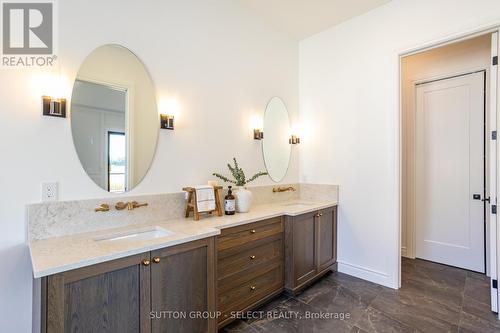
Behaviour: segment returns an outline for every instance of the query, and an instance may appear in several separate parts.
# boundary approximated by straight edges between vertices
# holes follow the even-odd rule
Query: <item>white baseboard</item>
[[[398,289],[398,285],[392,280],[389,274],[357,265],[344,262],[338,260],[338,271],[352,276],[378,284],[394,289]]]

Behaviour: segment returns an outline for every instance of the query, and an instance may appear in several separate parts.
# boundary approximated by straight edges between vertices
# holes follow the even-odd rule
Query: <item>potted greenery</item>
[[[269,174],[266,172],[259,172],[247,179],[245,174],[242,168],[238,164],[236,158],[233,158],[234,166],[228,163],[227,166],[233,177],[233,180],[219,173],[213,173],[213,177],[214,176],[222,180],[227,183],[235,184],[236,188],[234,192],[234,195],[236,199],[236,211],[240,213],[245,213],[249,211],[252,201],[252,192],[248,190],[244,187],[249,183],[260,177]]]

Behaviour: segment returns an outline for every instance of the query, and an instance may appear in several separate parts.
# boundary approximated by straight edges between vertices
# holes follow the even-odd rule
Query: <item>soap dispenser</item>
[[[235,197],[232,193],[232,186],[229,186],[228,189],[228,193],[225,197],[224,204],[225,214],[228,215],[234,215],[235,213]]]

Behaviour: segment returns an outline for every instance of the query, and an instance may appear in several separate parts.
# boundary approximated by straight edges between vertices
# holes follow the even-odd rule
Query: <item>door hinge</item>
[[[493,67],[494,66],[498,65],[498,56],[494,56],[492,60]]]
[[[495,130],[496,131],[492,131],[492,140],[497,140],[497,131]]]
[[[497,214],[497,209],[496,205],[491,205],[491,213],[493,214]]]
[[[498,289],[498,282],[495,278],[495,280],[492,280],[492,286],[494,289]]]

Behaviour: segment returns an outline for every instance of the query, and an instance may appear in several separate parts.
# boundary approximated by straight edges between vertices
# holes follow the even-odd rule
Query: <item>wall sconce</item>
[[[42,96],[42,107],[43,115],[46,116],[50,116],[57,117],[66,118],[66,99],[62,98],[55,98],[48,96]]]
[[[296,144],[300,144],[300,138],[295,135],[291,135],[290,139],[289,140],[289,144],[296,145]]]
[[[264,132],[259,129],[254,129],[254,139],[257,140],[262,140],[264,137]]]
[[[161,128],[163,129],[174,130],[174,116],[172,115],[161,114],[160,116],[161,124]]]

